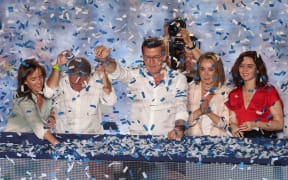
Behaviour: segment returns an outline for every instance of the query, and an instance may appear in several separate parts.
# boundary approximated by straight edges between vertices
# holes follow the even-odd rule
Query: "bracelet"
[[[53,65],[52,68],[57,70],[61,72],[62,71],[62,67],[59,65]]]
[[[191,50],[195,49],[196,45],[193,41],[193,46],[192,47],[186,46],[184,46],[188,49],[186,50]]]

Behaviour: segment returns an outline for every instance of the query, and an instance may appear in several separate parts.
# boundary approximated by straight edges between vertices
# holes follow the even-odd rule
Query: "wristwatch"
[[[185,46],[188,50],[192,50],[196,47],[196,43],[193,41],[192,42],[193,46],[191,47],[187,45]]]

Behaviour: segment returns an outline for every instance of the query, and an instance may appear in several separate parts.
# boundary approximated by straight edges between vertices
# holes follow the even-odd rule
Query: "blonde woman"
[[[227,100],[228,95],[230,91],[228,87],[224,85],[225,81],[225,77],[223,65],[221,58],[217,54],[213,52],[208,52],[201,55],[197,63],[197,76],[194,78],[195,82],[189,85],[188,96],[188,106],[190,115],[188,123],[189,127],[186,131],[186,135],[193,136],[226,136],[226,130],[228,129],[229,119],[229,112],[228,108],[224,104]]]

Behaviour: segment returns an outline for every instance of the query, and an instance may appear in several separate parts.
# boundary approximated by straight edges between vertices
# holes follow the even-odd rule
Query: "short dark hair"
[[[16,91],[19,98],[20,97],[26,97],[33,101],[34,102],[32,98],[32,92],[31,90],[25,83],[27,76],[31,74],[38,68],[41,70],[44,81],[46,77],[46,72],[44,67],[41,65],[39,63],[36,59],[32,58],[34,59],[27,59],[23,61],[22,62],[18,70],[18,78],[17,76],[18,82],[18,87]],[[42,88],[43,90],[43,87]]]
[[[82,57],[77,57],[73,59],[72,59],[68,65],[68,74],[70,75],[85,76],[87,75],[88,77],[91,73],[91,65],[88,60]]]
[[[144,54],[144,49],[145,47],[150,48],[152,48],[161,47],[162,51],[165,51],[165,47],[163,42],[164,41],[155,37],[151,37],[149,38],[144,40],[142,44],[142,54]]]
[[[262,59],[261,55],[259,54],[255,51],[248,51],[241,53],[234,64],[232,68],[232,73],[233,81],[234,85],[238,88],[242,87],[244,83],[240,75],[239,71],[239,67],[242,62],[244,59],[244,57],[251,57],[256,65],[256,69],[258,70],[258,73],[256,79],[256,87],[258,88],[262,87],[266,85],[269,79],[268,78],[266,67],[264,62]]]
[[[201,82],[199,70],[200,64],[203,59],[210,59],[214,62],[215,68],[216,78],[218,78],[214,81],[216,81],[216,86],[219,86],[220,83],[220,86],[224,85],[225,81],[225,74],[222,60],[221,60],[220,56],[219,56],[214,52],[206,52],[200,56],[198,61],[197,62],[197,72],[196,77],[200,77],[196,79],[195,80],[196,84],[199,84],[200,80]]]

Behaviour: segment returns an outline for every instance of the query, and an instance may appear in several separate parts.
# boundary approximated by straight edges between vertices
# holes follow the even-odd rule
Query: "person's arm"
[[[110,81],[109,80],[104,68],[103,65],[96,65],[96,70],[99,76],[102,81],[103,86],[103,90],[106,94],[110,94],[112,90],[112,86]]]
[[[190,35],[189,31],[185,28],[181,28],[180,31],[180,33],[187,47],[188,48],[185,48],[186,53],[190,53],[194,56],[197,61],[202,54],[201,50],[196,46],[195,46],[190,37]]]
[[[45,135],[44,133],[44,138],[49,142],[54,145],[57,144],[59,144],[60,143],[51,132],[52,131],[46,131]]]
[[[52,134],[49,129],[44,129],[44,125],[42,121],[41,120],[39,113],[37,111],[36,105],[32,102],[21,102],[21,105],[20,105],[22,113],[23,113],[25,118],[35,134],[39,139],[43,139],[43,138],[47,139],[50,143],[54,144],[59,142]]]
[[[69,60],[65,57],[65,53],[72,54],[69,50],[65,50],[59,54],[57,58],[56,64],[52,66],[52,70],[53,69],[51,74],[47,81],[47,85],[49,88],[53,88],[58,87],[59,82],[61,74],[62,68],[62,66],[66,64],[68,61]]]
[[[171,140],[179,140],[183,137],[185,129],[186,129],[186,126],[184,125],[186,122],[186,121],[182,119],[177,119],[179,120],[176,120],[175,124],[175,128],[173,130],[168,133],[168,139]]]
[[[272,105],[269,109],[272,115],[273,119],[268,122],[258,121],[257,122],[253,121],[249,121],[245,122],[240,126],[240,130],[243,131],[250,131],[254,128],[260,128],[269,131],[276,131],[283,130],[284,125],[283,112],[280,100],[277,100],[274,105]]]
[[[188,85],[186,79],[187,78],[183,75],[179,75],[179,76],[175,85],[175,88],[174,93],[175,91],[174,100],[176,109],[175,122],[175,129],[174,129],[168,133],[168,139],[174,140],[175,139],[181,139],[184,134],[184,132],[187,127],[187,123],[186,123],[189,117],[188,113],[187,102],[187,97]]]
[[[242,132],[238,126],[238,121],[236,117],[236,114],[233,112],[235,111],[229,110],[230,116],[229,121],[232,135],[236,137],[243,137],[244,135],[243,130]]]
[[[221,119],[220,117],[211,110],[210,111],[206,113],[209,118],[216,124],[218,125],[220,123]]]
[[[102,81],[103,87],[102,86],[102,91],[100,93],[100,99],[101,103],[108,106],[112,106],[116,104],[117,102],[117,96],[116,96],[114,88],[113,88],[109,79],[107,75],[103,66],[99,65],[96,66],[96,70],[98,74],[98,75]]]
[[[170,38],[168,30],[168,23],[167,25],[168,21],[165,21],[164,24],[163,29],[164,27],[164,36],[163,40],[165,48],[165,51],[168,56],[170,55],[169,44]]]

